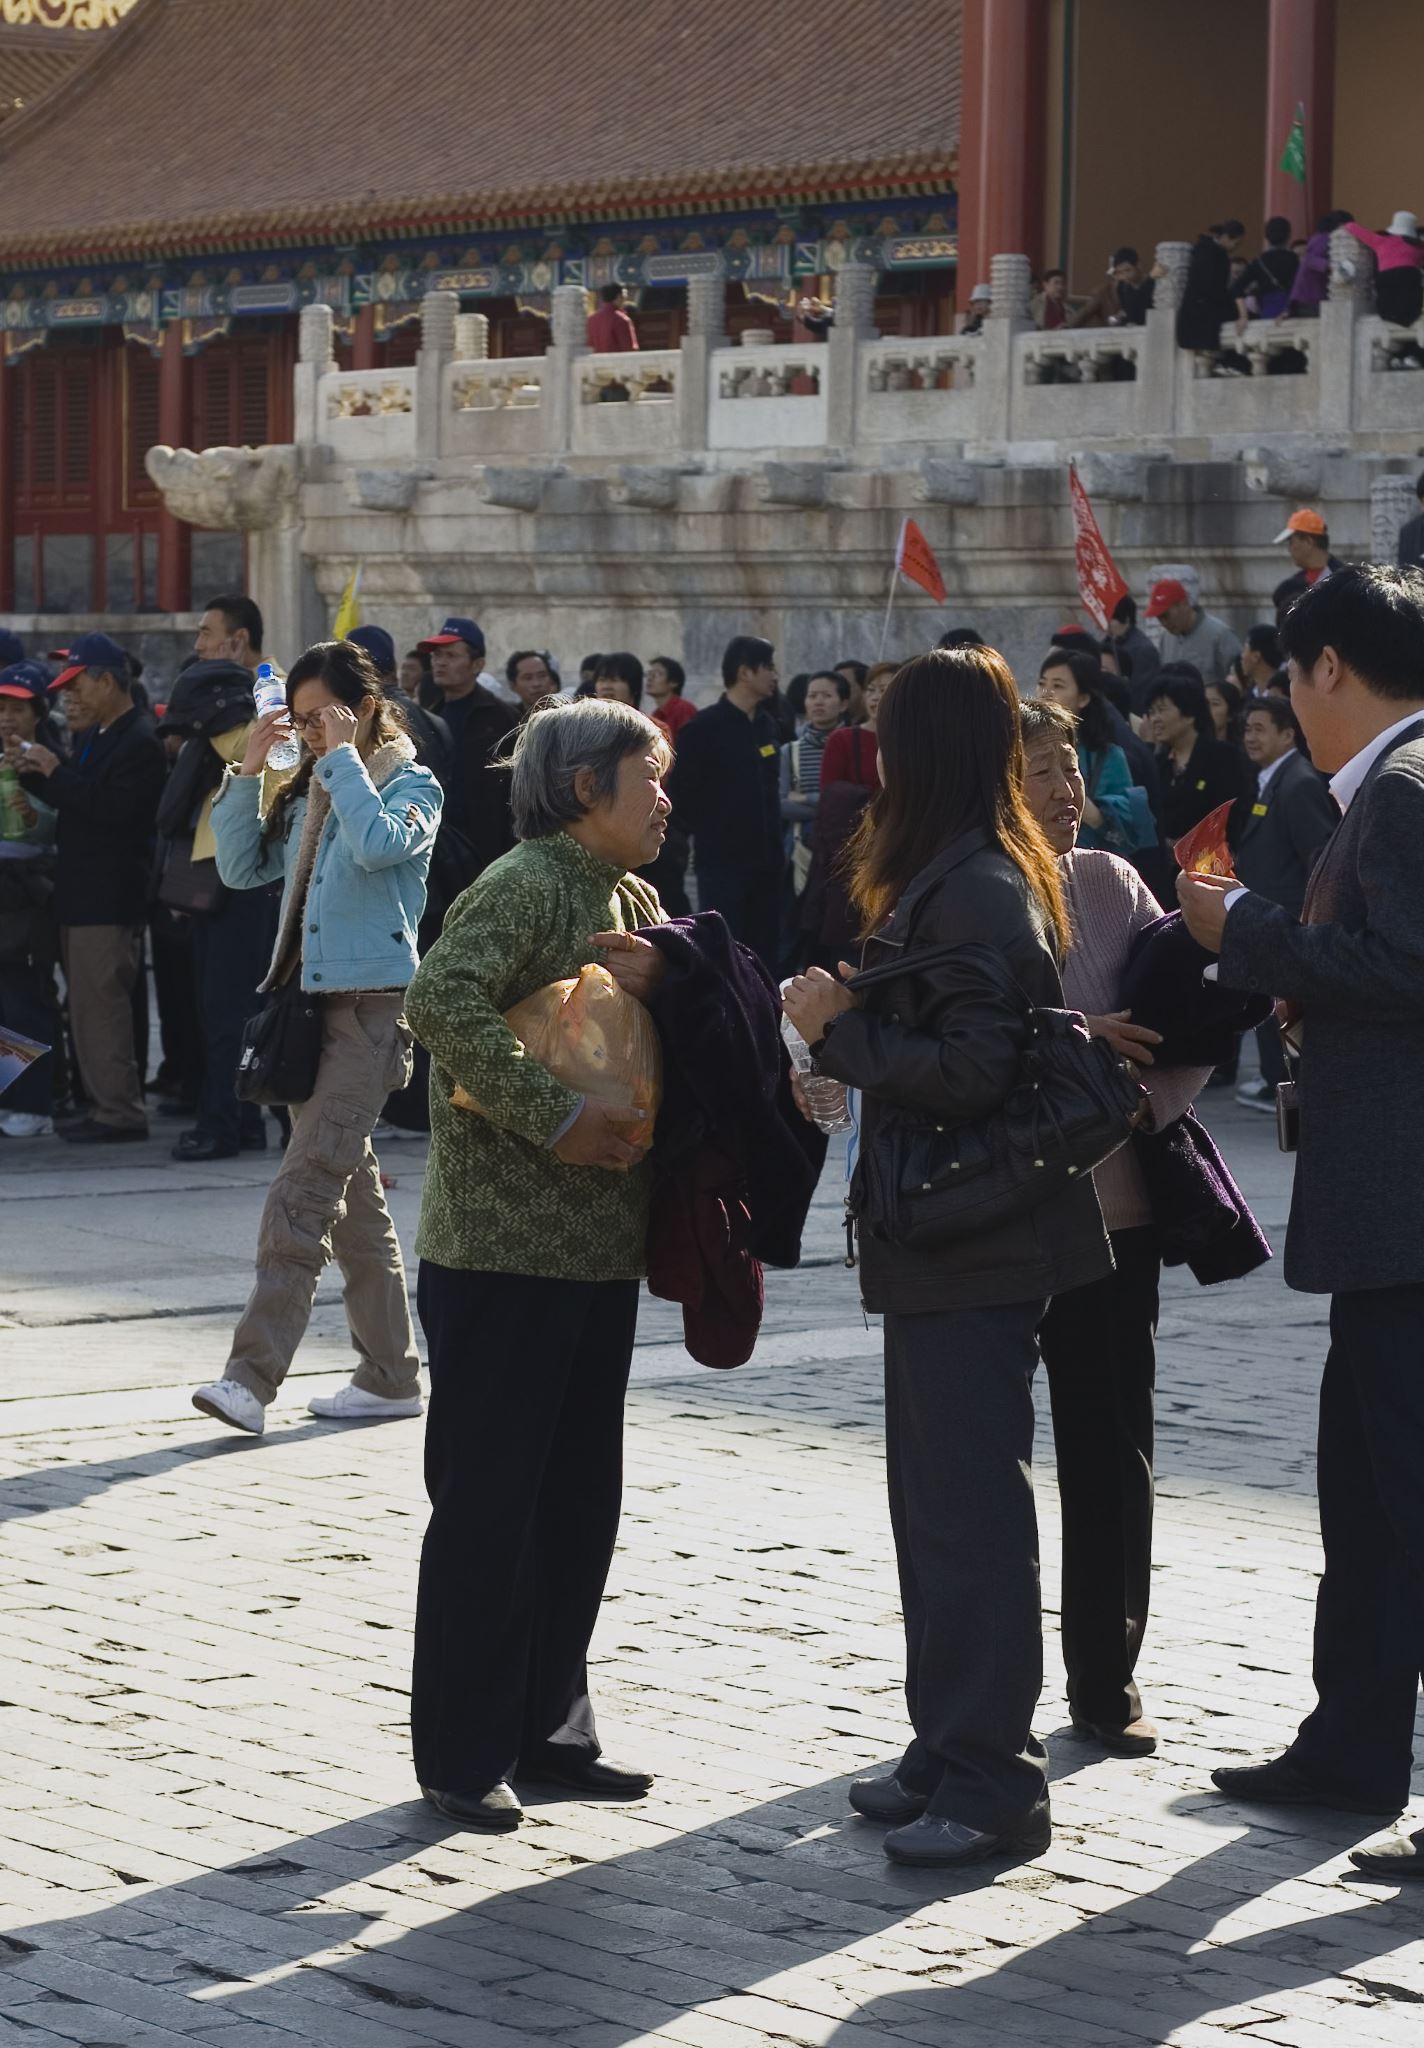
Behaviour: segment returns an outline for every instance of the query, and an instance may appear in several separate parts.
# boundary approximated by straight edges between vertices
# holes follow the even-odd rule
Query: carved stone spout
[[[214,447],[200,452],[158,444],[148,450],[144,461],[149,477],[161,493],[168,509],[179,519],[202,528],[252,532],[287,523],[295,517],[300,480],[296,447],[289,445],[267,445],[257,448]]]

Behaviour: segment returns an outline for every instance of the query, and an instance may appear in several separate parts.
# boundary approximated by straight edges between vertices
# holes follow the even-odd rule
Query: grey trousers
[[[1047,1303],[1038,1298],[1025,1304],[885,1315],[887,1473],[906,1636],[906,1695],[914,1736],[897,1771],[903,1785],[929,1796],[931,1814],[994,1833],[1012,1826],[1047,1798],[1046,1753],[1030,1729],[1043,1681],[1038,1539],[1031,1470],[1034,1429],[1032,1381],[1038,1357],[1036,1333]]]
[[[259,1228],[256,1282],[235,1331],[224,1377],[242,1383],[266,1405],[275,1398],[304,1334],[321,1271],[333,1256],[343,1271],[345,1311],[359,1362],[353,1381],[366,1392],[406,1399],[418,1391],[418,1363],[399,1242],[384,1197],[370,1135],[387,1095],[409,1079],[412,1042],[399,991],[327,996],[322,1051],[315,1089],[308,1102],[291,1105],[292,1133],[280,1168],[271,1185]]]
[[[122,925],[61,926],[61,956],[67,988],[71,1031],[80,1073],[92,1115],[97,1123],[121,1128],[146,1129],[147,1120],[134,1035],[133,994],[141,969],[143,927]]]

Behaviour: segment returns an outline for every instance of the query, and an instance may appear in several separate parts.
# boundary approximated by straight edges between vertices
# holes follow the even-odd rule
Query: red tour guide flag
[[[1082,604],[1102,632],[1106,633],[1109,620],[1121,599],[1130,593],[1103,540],[1089,500],[1081,484],[1074,466],[1069,464],[1070,492],[1075,532],[1075,558],[1077,583]]]
[[[895,565],[897,572],[913,581],[939,603],[945,601],[946,589],[935,555],[921,530],[913,519],[906,517],[903,522],[896,548]]]

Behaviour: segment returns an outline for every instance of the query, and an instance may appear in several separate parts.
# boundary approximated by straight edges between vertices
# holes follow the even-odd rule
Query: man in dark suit
[[[1312,875],[1301,924],[1257,892],[1202,877],[1179,877],[1178,892],[1193,935],[1219,954],[1222,981],[1282,998],[1302,1023],[1299,1153],[1285,1261],[1287,1284],[1300,1291],[1331,1294],[1331,1341],[1321,1391],[1317,1488],[1326,1565],[1317,1600],[1313,1666],[1318,1702],[1285,1755],[1256,1766],[1215,1771],[1216,1785],[1240,1800],[1396,1816],[1409,1800],[1415,1710],[1424,1651],[1424,1144],[1424,574],[1390,567],[1346,568],[1298,598],[1281,629],[1296,710],[1314,759],[1328,773],[1343,820]],[[1357,1866],[1391,1881],[1424,1878],[1424,1829],[1353,1853]]]
[[[1287,700],[1277,696],[1253,702],[1245,720],[1244,749],[1256,772],[1253,794],[1238,804],[1233,835],[1233,859],[1239,880],[1248,888],[1300,919],[1310,875],[1340,816],[1317,770],[1299,750],[1298,717]],[[1274,1115],[1277,1084],[1287,1078],[1278,1025],[1270,1018],[1257,1031],[1262,1076],[1238,1089],[1236,1099],[1244,1106]]]
[[[1420,505],[1420,512],[1401,527],[1398,539],[1397,564],[1403,568],[1424,569],[1424,474],[1420,475],[1416,487],[1416,496]]]

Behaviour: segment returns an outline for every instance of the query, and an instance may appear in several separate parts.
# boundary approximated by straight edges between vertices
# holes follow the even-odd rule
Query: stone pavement
[[[452,1831],[414,1797],[404,1730],[415,1569],[423,1517],[419,1424],[345,1430],[313,1422],[303,1402],[345,1364],[334,1286],[264,1441],[235,1438],[187,1408],[187,1386],[215,1371],[246,1283],[268,1156],[205,1169],[175,1167],[157,1144],[95,1159],[47,1143],[0,1152],[0,1614],[0,2048],[64,2044],[508,2048],[532,2042],[615,2048],[652,2040],[699,2048],[900,2041],[964,2048],[1411,2044],[1424,2026],[1423,1902],[1347,1874],[1358,1823],[1233,1809],[1212,1792],[1208,1766],[1276,1748],[1308,1700],[1309,1613],[1318,1561],[1311,1482],[1312,1399],[1323,1346],[1322,1304],[1286,1294],[1275,1270],[1210,1294],[1172,1276],[1161,1344],[1160,1504],[1155,1614],[1140,1677],[1166,1742],[1146,1764],[1102,1759],[1067,1728],[1054,1637],[1038,1725],[1054,1756],[1056,1841],[1039,1863],[944,1880],[893,1871],[843,1798],[849,1778],[896,1755],[904,1734],[894,1580],[882,1490],[876,1348],[839,1257],[833,1173],[816,1211],[806,1271],[771,1279],[767,1338],[749,1368],[717,1375],[689,1364],[666,1306],[647,1307],[631,1396],[625,1529],[594,1657],[609,1753],[657,1768],[657,1790],[639,1806],[539,1800],[519,1834],[493,1841]],[[1268,1121],[1212,1102],[1210,1120],[1277,1239],[1289,1188]],[[386,1154],[408,1245],[422,1150],[407,1143]],[[1039,1477],[1049,1621],[1056,1603],[1056,1517],[1046,1441]]]

